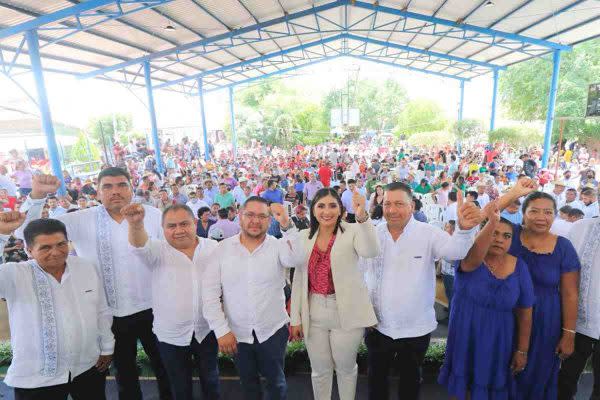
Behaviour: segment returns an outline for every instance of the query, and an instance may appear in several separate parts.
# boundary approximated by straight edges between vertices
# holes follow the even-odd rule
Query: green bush
[[[408,139],[409,145],[414,146],[438,146],[448,144],[454,144],[455,140],[454,134],[446,131],[434,131],[430,132],[421,132],[412,134]]]
[[[309,363],[308,356],[305,345],[303,341],[289,342],[286,351],[286,364],[290,364],[292,371],[298,368],[293,367],[302,364],[308,367]],[[439,367],[443,362],[446,344],[445,340],[437,342],[432,342],[429,347],[425,357],[425,363],[432,367]],[[231,373],[235,373],[234,361],[232,357],[228,355],[219,353],[219,369],[226,374]],[[12,360],[12,355],[10,342],[0,342],[0,366],[8,366]],[[138,344],[137,355],[137,364],[140,369],[149,373],[151,372],[149,359],[142,347]],[[366,363],[367,349],[364,343],[360,343],[358,354],[359,365]]]
[[[524,147],[541,144],[543,140],[543,134],[541,130],[532,126],[522,125],[523,126],[502,127],[489,132],[489,143],[503,142],[516,147]]]

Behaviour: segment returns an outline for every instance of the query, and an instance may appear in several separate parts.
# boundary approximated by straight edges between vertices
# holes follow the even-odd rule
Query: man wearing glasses
[[[217,338],[220,351],[234,356],[246,400],[262,399],[260,375],[267,379],[268,398],[274,400],[285,399],[287,389],[284,371],[284,358],[289,334],[287,325],[289,320],[286,310],[283,288],[285,284],[285,268],[293,265],[292,253],[287,240],[278,240],[266,234],[271,222],[270,210],[284,232],[293,225],[281,204],[273,203],[269,208],[267,200],[254,195],[246,201],[240,213],[241,233],[220,242],[212,257],[203,278],[202,295],[204,316]]]

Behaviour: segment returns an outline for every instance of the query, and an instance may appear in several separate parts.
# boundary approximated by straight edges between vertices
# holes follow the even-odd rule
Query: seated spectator
[[[308,218],[307,217],[307,209],[306,207],[302,205],[298,205],[295,209],[295,215],[291,218],[294,223],[297,229],[300,230],[308,229],[310,223]]]
[[[228,219],[229,213],[229,208],[220,208],[218,211],[218,221],[211,226],[208,231],[208,237],[213,239],[218,240],[226,239],[235,235],[240,232],[240,227],[238,223],[233,222]]]
[[[413,217],[418,221],[427,223],[428,222],[428,218],[427,217],[422,210],[423,205],[421,201],[422,200],[416,199],[418,198],[413,198],[414,211],[413,212]]]
[[[210,214],[210,207],[201,207],[196,214],[198,218],[196,231],[198,236],[204,238],[208,238],[208,232],[210,228],[217,221],[214,221],[209,218]]]

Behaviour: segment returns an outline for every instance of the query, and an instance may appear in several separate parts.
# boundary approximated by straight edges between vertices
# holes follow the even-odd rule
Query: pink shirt
[[[321,251],[315,242],[308,264],[308,277],[309,293],[328,295],[335,293],[331,269],[331,249],[334,243],[336,237],[334,234],[331,238],[327,248],[325,251]]]

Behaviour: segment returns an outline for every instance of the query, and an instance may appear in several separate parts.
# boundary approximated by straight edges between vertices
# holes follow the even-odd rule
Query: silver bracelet
[[[567,328],[562,328],[562,330],[569,333],[576,334],[576,331],[575,330],[565,329]]]
[[[517,353],[524,356],[525,357],[527,357],[528,353],[524,351],[516,350]]]

